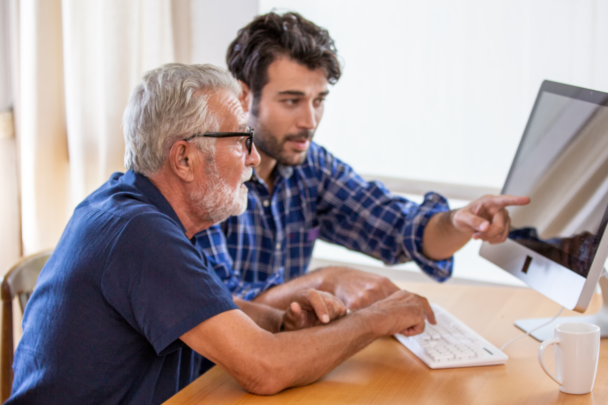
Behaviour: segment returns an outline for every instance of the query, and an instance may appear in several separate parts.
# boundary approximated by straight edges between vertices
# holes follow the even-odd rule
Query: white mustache
[[[248,167],[243,173],[240,179],[240,182],[243,183],[251,179],[253,169],[250,167]]]

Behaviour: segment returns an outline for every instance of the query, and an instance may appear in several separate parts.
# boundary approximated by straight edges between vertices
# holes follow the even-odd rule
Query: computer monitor
[[[608,337],[608,279],[602,277],[608,252],[608,234],[605,230],[608,219],[608,94],[601,92],[544,80],[541,87],[501,194],[528,196],[532,199],[528,206],[509,207],[511,222],[510,234],[505,243],[494,245],[483,243],[479,254],[567,309],[584,312],[587,308],[600,278],[605,301],[603,310],[589,318],[574,317],[579,321],[595,323],[602,328],[602,337]],[[535,338],[542,340],[553,336],[553,324],[532,333]],[[526,331],[540,324],[542,320],[519,320],[515,324]],[[560,317],[555,323],[565,322]]]

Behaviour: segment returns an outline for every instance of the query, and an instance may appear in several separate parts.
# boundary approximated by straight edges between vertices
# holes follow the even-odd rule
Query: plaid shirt
[[[388,265],[414,260],[422,270],[438,281],[444,281],[451,276],[453,260],[431,261],[422,254],[422,236],[428,220],[435,214],[449,209],[446,200],[436,193],[428,193],[421,205],[391,194],[383,185],[375,181],[366,182],[347,165],[316,144],[312,142],[305,163],[294,167],[277,165],[272,194],[254,172],[252,179],[246,183],[249,190],[247,211],[239,216],[234,216],[196,235],[197,243],[209,260],[218,275],[234,295],[250,300],[270,288],[302,275],[307,271],[316,238],[334,243],[381,260]]]

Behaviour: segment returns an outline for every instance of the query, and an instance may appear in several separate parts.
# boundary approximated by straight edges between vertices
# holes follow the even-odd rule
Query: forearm
[[[432,260],[444,260],[450,257],[467,243],[471,239],[472,233],[461,231],[454,227],[452,219],[455,211],[449,211],[436,214],[430,219],[424,231],[423,238],[423,254],[428,258]]]
[[[285,310],[299,292],[307,288],[329,293],[337,297],[349,309],[354,310],[368,306],[375,302],[384,298],[399,290],[388,278],[359,270],[340,266],[329,266],[309,273],[280,286],[274,287],[258,297],[254,301],[263,303]]]
[[[282,333],[274,336],[276,342],[272,344],[274,359],[276,366],[278,379],[274,388],[278,392],[289,387],[307,385],[317,380],[325,375],[347,359],[364,348],[376,339],[383,335],[372,327],[373,323],[370,314],[360,310],[327,326],[320,326],[297,332]],[[305,350],[294,350],[294,347],[305,347]]]
[[[181,336],[181,340],[198,353],[224,368],[249,392],[266,395],[274,394],[288,387],[307,384],[316,380],[377,338],[400,333],[410,336],[423,332],[425,323],[425,314],[430,313],[429,322],[435,322],[427,300],[405,291],[397,291],[385,300],[351,314],[329,324],[293,332],[272,334],[256,326],[250,317],[238,310],[231,310],[208,319]]]
[[[253,300],[253,302],[273,307],[284,311],[292,301],[292,297],[299,291],[310,288],[320,290],[323,282],[323,274],[320,269],[306,274],[283,284],[273,287],[261,294]],[[323,290],[323,291],[332,292],[334,291]]]
[[[273,308],[263,304],[250,302],[235,298],[234,300],[235,304],[261,328],[272,333],[279,333],[282,322],[284,311]]]
[[[208,355],[206,357],[225,368],[246,390],[255,394],[270,395],[277,393],[289,387],[305,385],[317,380],[348,358],[382,335],[377,330],[378,323],[374,322],[371,315],[364,310],[360,310],[327,326],[320,326],[294,332],[287,332],[274,335],[258,330],[240,330],[240,344],[225,342],[230,353],[229,357]]]

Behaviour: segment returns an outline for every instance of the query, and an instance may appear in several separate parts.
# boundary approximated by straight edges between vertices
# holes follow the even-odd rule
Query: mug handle
[[[556,344],[561,342],[558,338],[552,338],[544,341],[541,344],[538,351],[538,359],[541,366],[544,372],[551,378],[561,386],[563,382],[558,380],[556,376],[548,370],[543,360],[543,356],[545,351],[551,344]]]

